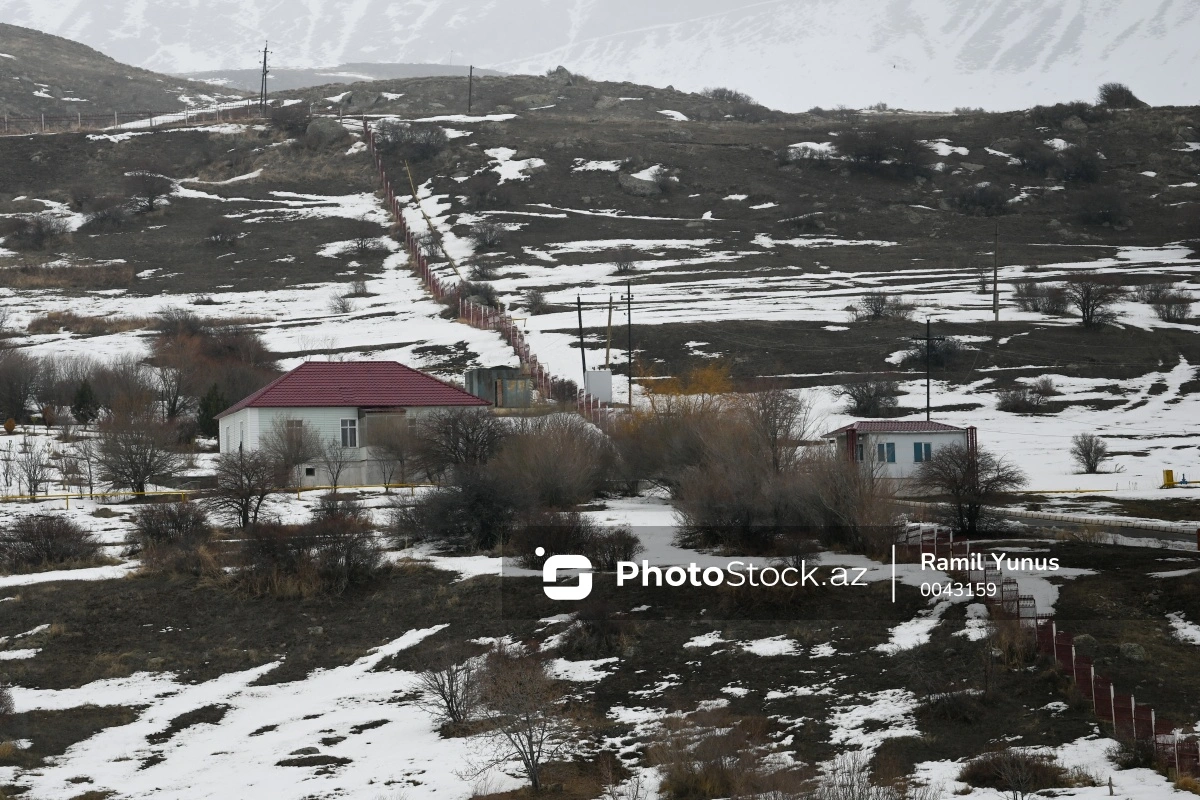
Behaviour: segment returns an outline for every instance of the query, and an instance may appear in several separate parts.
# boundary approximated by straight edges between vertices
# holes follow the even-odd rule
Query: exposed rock
[[[990,146],[991,149],[1003,152],[1009,152],[1019,144],[1018,140],[1005,138],[993,142]]]
[[[985,169],[985,166],[980,164],[967,162],[960,162],[960,166],[965,169],[971,172],[976,172]]]
[[[1069,131],[1081,132],[1088,130],[1088,125],[1077,116],[1071,116],[1062,123],[1062,128]]]
[[[290,755],[315,755],[320,753],[320,749],[314,746],[310,746],[291,751]]]
[[[306,128],[306,138],[330,144],[349,137],[349,133],[344,126],[336,119],[321,117],[313,119]]]
[[[621,102],[619,98],[608,96],[601,96],[595,103],[594,108],[597,110],[606,110],[618,106]]]
[[[618,182],[622,189],[628,193],[635,196],[646,197],[657,195],[661,193],[659,186],[653,181],[638,178],[626,173],[618,173]]]

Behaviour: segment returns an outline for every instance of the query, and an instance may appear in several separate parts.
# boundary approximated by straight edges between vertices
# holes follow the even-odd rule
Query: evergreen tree
[[[89,381],[85,378],[79,385],[73,399],[70,409],[74,419],[85,427],[98,416],[99,408],[95,395]]]
[[[227,401],[215,382],[208,391],[200,400],[198,405],[197,420],[200,434],[208,438],[217,438],[219,431],[219,427],[216,416],[228,406]]]

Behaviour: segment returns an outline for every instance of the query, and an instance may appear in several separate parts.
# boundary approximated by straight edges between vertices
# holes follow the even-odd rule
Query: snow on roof
[[[870,420],[859,420],[825,434],[820,438],[832,438],[851,430],[861,433],[924,433],[947,432],[963,432],[967,429],[938,422],[927,421]]]
[[[418,407],[441,406],[485,406],[489,403],[443,381],[394,361],[312,362],[304,363],[222,412],[218,417],[223,417],[247,407]]]

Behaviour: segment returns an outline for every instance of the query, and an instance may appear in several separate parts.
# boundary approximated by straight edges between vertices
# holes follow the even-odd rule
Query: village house
[[[394,361],[306,362],[218,414],[220,453],[257,449],[275,424],[305,426],[315,429],[322,444],[346,449],[348,463],[339,480],[342,485],[378,483],[380,479],[369,450],[372,445],[372,428],[398,420],[408,425],[433,411],[465,407],[489,408],[490,403],[436,378]],[[301,485],[327,485],[330,476],[319,460],[301,467]]]
[[[940,448],[953,444],[960,444],[973,449],[976,445],[976,430],[974,426],[963,428],[931,421],[860,420],[824,434],[822,438],[830,442],[847,458],[859,462],[870,461],[876,464],[882,476],[897,479],[908,478]]]

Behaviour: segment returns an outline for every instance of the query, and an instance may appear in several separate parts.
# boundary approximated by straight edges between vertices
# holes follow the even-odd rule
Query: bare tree
[[[534,654],[498,648],[488,656],[482,683],[483,714],[490,724],[486,737],[491,745],[491,753],[485,764],[479,765],[478,775],[505,762],[519,761],[533,791],[542,789],[542,770],[546,762],[558,756],[569,744],[571,731],[563,707],[563,693],[546,673],[543,664]]]
[[[1008,494],[1027,484],[1027,478],[1021,470],[986,450],[978,448],[973,451],[964,444],[957,443],[936,449],[931,458],[923,462],[914,475],[914,486],[928,494],[947,497],[950,509],[949,520],[961,534],[972,535],[978,533],[987,522],[987,509],[996,505]]]
[[[301,484],[299,470],[303,464],[311,462],[320,457],[322,452],[321,439],[315,428],[305,425],[303,421],[277,417],[272,422],[270,427],[260,442],[261,449],[266,452],[275,464],[279,474],[294,485]]]
[[[161,480],[169,477],[181,468],[183,457],[170,449],[174,439],[174,432],[151,417],[144,415],[114,415],[101,424],[96,446],[100,477],[114,486],[125,486],[138,493],[145,493],[147,484],[153,480]]]
[[[87,486],[89,496],[94,495],[97,475],[98,457],[98,447],[97,440],[90,438],[84,438],[75,443],[75,453],[77,454],[81,493],[83,484]]]
[[[1095,278],[1085,277],[1067,281],[1065,288],[1067,299],[1079,311],[1082,325],[1086,327],[1096,327],[1108,324],[1116,320],[1118,313],[1111,307],[1126,296],[1126,290],[1121,286],[1101,281]]]
[[[833,389],[834,395],[847,401],[846,412],[856,416],[868,417],[884,415],[898,406],[899,384],[893,380],[873,375],[867,375],[861,380],[841,385]]]
[[[770,388],[743,396],[741,409],[759,445],[768,456],[773,473],[779,474],[793,465],[796,459],[798,442],[808,434],[810,407],[807,401],[798,395],[780,388]]]
[[[390,492],[390,486],[398,476],[400,483],[407,483],[409,467],[414,455],[415,441],[407,418],[379,418],[371,421],[367,432],[370,439],[369,454],[378,466],[386,492]]]
[[[1086,474],[1094,474],[1100,472],[1102,463],[1111,457],[1107,445],[1100,437],[1090,433],[1081,433],[1074,436],[1071,443],[1070,452],[1071,457]]]
[[[35,357],[14,349],[0,350],[0,416],[6,419],[10,417],[20,423],[28,420],[28,406],[34,396],[40,373],[41,361]]]
[[[14,475],[15,461],[13,451],[12,441],[11,440],[6,443],[4,448],[0,453],[0,476],[3,478],[6,494],[11,486]]]
[[[48,483],[51,469],[50,450],[40,439],[24,434],[16,461],[17,470],[23,481],[28,495],[37,495],[42,488],[44,484]]]
[[[454,663],[440,669],[425,670],[418,677],[418,687],[424,692],[417,704],[442,720],[454,724],[460,724],[470,719],[477,711],[480,699],[480,668],[472,660],[466,659],[459,663]]]
[[[343,473],[351,463],[357,460],[357,448],[343,447],[339,441],[329,441],[321,448],[320,457],[330,479],[330,486],[333,492],[337,491]]]
[[[228,514],[244,529],[257,524],[261,508],[268,496],[275,492],[275,465],[270,457],[262,450],[250,450],[242,448],[235,452],[223,453],[216,460],[216,489],[208,499],[208,503],[214,510]]]
[[[424,468],[433,475],[440,475],[453,466],[476,466],[488,462],[498,449],[504,435],[503,423],[486,410],[475,407],[467,407],[434,412],[420,422],[418,429],[419,442],[418,446],[419,458]]]
[[[125,188],[135,209],[140,212],[145,213],[155,210],[159,200],[167,196],[172,192],[174,185],[171,179],[153,172],[147,169],[140,169],[127,174],[125,178]]]

